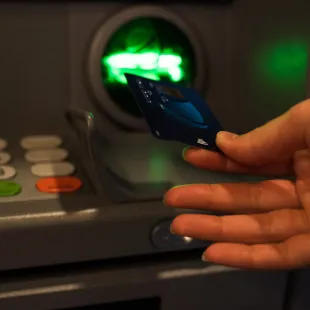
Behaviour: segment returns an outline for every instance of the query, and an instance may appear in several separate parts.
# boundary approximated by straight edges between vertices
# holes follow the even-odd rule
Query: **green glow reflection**
[[[289,39],[288,40],[284,40],[269,45],[264,48],[259,55],[257,64],[261,77],[272,86],[289,88],[287,90],[298,87],[303,84],[306,78],[308,61],[308,54],[309,42],[306,40]]]
[[[153,149],[151,155],[150,153],[149,162],[149,175],[151,180],[155,180],[159,182],[167,179],[167,175],[168,171],[167,162],[166,156],[162,150],[159,150]]]

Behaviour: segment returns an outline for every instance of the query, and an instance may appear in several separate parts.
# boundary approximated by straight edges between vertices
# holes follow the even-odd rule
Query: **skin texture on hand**
[[[261,127],[240,136],[226,132],[219,133],[217,137],[217,144],[225,155],[196,148],[187,148],[184,152],[184,159],[189,163],[202,169],[232,173],[243,173],[262,175],[279,176],[294,175],[296,181],[277,179],[251,184],[244,183],[222,184],[202,184],[186,185],[174,188],[168,191],[164,198],[164,203],[169,206],[179,208],[208,210],[220,213],[229,213],[230,215],[183,214],[175,218],[171,227],[172,232],[179,235],[215,242],[203,252],[203,260],[232,267],[256,269],[292,269],[310,265],[310,99],[296,105],[284,114]]]

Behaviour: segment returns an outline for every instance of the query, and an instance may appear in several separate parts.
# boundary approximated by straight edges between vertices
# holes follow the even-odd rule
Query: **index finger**
[[[184,160],[195,166],[199,168],[213,171],[217,171],[231,173],[240,173],[247,174],[280,176],[285,175],[290,175],[292,172],[292,167],[289,161],[278,162],[261,166],[260,167],[243,165],[219,153],[208,151],[203,149],[199,149],[190,147],[184,150],[183,155]]]

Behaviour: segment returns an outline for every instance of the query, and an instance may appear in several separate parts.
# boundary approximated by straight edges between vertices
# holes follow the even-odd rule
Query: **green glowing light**
[[[307,40],[298,40],[288,40],[277,42],[266,47],[261,52],[257,63],[261,76],[274,86],[287,87],[294,87],[303,83],[306,77],[308,58],[308,44]]]
[[[167,179],[167,172],[168,170],[166,156],[165,152],[164,152],[160,150],[152,149],[151,152],[149,159],[149,168],[148,170],[150,179],[155,180],[159,182]]]
[[[174,82],[179,82],[184,76],[184,72],[181,67],[182,63],[182,59],[179,55],[173,54],[159,54],[154,52],[136,53],[116,53],[103,58],[102,61],[108,70],[107,75],[107,81],[111,83],[118,82],[126,85],[126,80],[123,73],[130,73],[144,76],[144,77],[156,80],[160,80],[161,76],[167,76]]]
[[[175,25],[163,19],[147,17],[133,19],[120,27],[110,38],[102,54],[100,65],[101,65],[101,71],[102,83],[112,100],[125,112],[140,117],[141,113],[129,89],[125,78],[124,73],[129,73],[151,79],[172,82],[185,86],[191,86],[196,76],[196,61],[194,51],[188,37]]]

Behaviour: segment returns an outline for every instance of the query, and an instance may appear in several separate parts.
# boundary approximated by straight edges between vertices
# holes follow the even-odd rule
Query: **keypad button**
[[[62,138],[56,135],[38,135],[34,136],[30,136],[24,137],[21,141],[21,147],[27,150],[38,149],[46,149],[59,147],[62,143]]]
[[[65,193],[74,192],[80,189],[82,185],[82,181],[78,178],[74,177],[52,177],[50,178],[44,178],[37,181],[36,186],[39,191],[47,193]]]
[[[68,162],[59,162],[57,163],[44,163],[36,164],[31,167],[31,173],[35,175],[41,177],[65,176],[69,176],[75,172],[75,166],[72,164]]]
[[[4,165],[10,162],[11,158],[11,155],[7,152],[0,152],[0,165]]]
[[[14,182],[2,181],[0,181],[0,197],[4,197],[13,196],[19,194],[22,190],[22,189],[21,185]]]
[[[14,167],[6,165],[2,165],[1,167],[0,165],[0,180],[5,180],[13,178],[16,174],[17,173]]]
[[[65,160],[68,156],[68,151],[64,149],[60,148],[55,148],[55,149],[35,150],[29,151],[25,154],[25,158],[28,162],[32,163],[53,162],[57,162]]]
[[[0,139],[0,151],[1,151],[5,149],[6,149],[7,145],[8,145],[7,141],[1,138]]]

